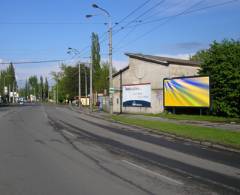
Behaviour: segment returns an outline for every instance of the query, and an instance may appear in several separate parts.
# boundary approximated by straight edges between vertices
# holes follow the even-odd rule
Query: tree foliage
[[[213,106],[213,113],[217,115],[221,115],[235,117],[240,117],[240,42],[233,40],[223,40],[221,43],[215,41],[211,44],[210,48],[206,50],[200,51],[192,58],[201,62],[201,69],[199,73],[203,75],[209,75],[211,84],[211,94]]]
[[[16,91],[17,87],[17,85],[15,73],[15,69],[12,63],[10,63],[8,67],[0,72],[0,95],[5,98],[3,99],[8,99],[8,95],[10,94],[5,94],[4,91],[4,87],[6,87],[8,88],[8,92],[13,90]]]
[[[58,97],[60,102],[61,102],[65,100],[73,100],[75,96],[78,96],[78,91],[79,75],[79,71],[78,64],[74,66],[70,66],[63,64],[61,67],[61,68],[60,72],[53,72],[52,74],[56,79],[55,78],[56,83],[55,88],[55,91],[57,86],[58,92]],[[80,65],[81,71],[81,94],[84,95],[88,95],[86,94],[85,93],[85,74],[86,72],[87,82],[87,93],[89,93],[89,68],[82,64]]]
[[[100,54],[100,47],[98,35],[96,33],[92,33],[92,42],[91,51],[92,59],[93,75],[93,90],[99,92],[101,90],[100,87],[99,81],[101,76],[101,68],[100,63],[101,59]]]
[[[44,101],[48,98],[49,94],[49,85],[48,80],[49,79],[45,78],[44,89],[43,96],[44,100],[43,98]]]

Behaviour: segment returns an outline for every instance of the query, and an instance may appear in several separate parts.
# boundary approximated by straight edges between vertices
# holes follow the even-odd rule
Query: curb
[[[96,118],[101,119],[115,123],[121,124],[122,125],[134,127],[139,129],[145,131],[152,133],[156,135],[163,135],[167,137],[175,139],[175,140],[179,140],[193,143],[201,145],[207,147],[215,149],[222,150],[229,152],[232,152],[240,154],[240,150],[235,148],[226,147],[226,146],[214,143],[207,141],[202,141],[196,140],[189,138],[180,137],[176,135],[163,132],[156,132],[156,130],[142,127],[141,126],[133,125],[118,121],[115,120],[110,118],[111,119],[108,119],[104,117],[100,116],[102,117],[96,116],[96,115],[89,112],[89,113],[82,111],[83,112],[73,109],[75,108],[71,108],[73,111],[91,116]]]
[[[157,132],[153,129],[145,128],[140,126],[127,124],[127,123],[116,121],[112,119],[109,120],[109,121],[117,123],[124,125],[126,125],[134,127],[148,132],[153,133],[157,135],[164,135],[164,136],[172,138],[178,140],[189,142],[197,144],[211,148],[215,149],[222,150],[229,152],[232,152],[240,154],[240,150],[235,148],[230,148],[223,145],[218,144],[209,142],[207,141],[202,141],[196,140],[189,138],[180,137],[176,135],[163,132]]]

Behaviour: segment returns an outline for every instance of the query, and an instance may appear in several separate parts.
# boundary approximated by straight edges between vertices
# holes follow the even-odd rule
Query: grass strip
[[[176,135],[181,137],[188,138],[200,141],[205,141],[210,142],[214,144],[218,144],[239,149],[240,149],[240,132],[237,132],[215,128],[204,127],[196,126],[192,125],[178,124],[167,122],[157,121],[153,121],[133,118],[121,116],[112,116],[112,119],[121,122],[131,125],[141,126],[142,127],[151,129],[157,132],[163,132]]]
[[[195,115],[177,114],[172,114],[161,113],[157,114],[145,114],[145,116],[161,117],[164,118],[179,120],[184,120],[201,121],[218,122],[226,122],[228,123],[233,122],[240,123],[240,118],[231,118],[215,116],[205,115]]]

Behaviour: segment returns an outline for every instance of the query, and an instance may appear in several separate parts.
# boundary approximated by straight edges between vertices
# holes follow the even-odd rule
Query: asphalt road
[[[131,194],[228,194],[236,194],[240,193],[240,154],[204,148],[196,144],[174,140],[160,135],[156,135],[134,128],[114,123],[74,111],[67,107],[40,105],[26,105],[11,107],[0,107],[0,194],[7,195],[72,195],[79,194],[88,195],[112,194],[116,195]]]

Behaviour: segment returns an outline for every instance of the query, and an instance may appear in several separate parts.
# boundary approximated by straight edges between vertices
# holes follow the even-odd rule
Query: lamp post
[[[111,91],[110,93],[110,88],[112,91],[113,86],[112,75],[112,19],[110,13],[105,9],[100,7],[96,4],[92,4],[92,7],[96,9],[98,9],[104,13],[108,18],[108,25],[109,41],[109,92],[110,100],[109,104],[110,108],[110,114],[114,113],[113,112],[113,107],[112,102],[113,104],[112,100],[113,102],[113,95]],[[89,14],[85,16],[88,18],[95,16],[96,15],[91,15]]]
[[[90,105],[90,111],[92,111],[92,101],[93,103],[92,98],[93,100],[92,95],[93,97],[92,88],[92,65],[91,65],[92,63],[89,64],[90,72],[90,103],[89,101]],[[77,49],[69,47],[68,50],[68,52],[66,53],[70,54],[74,53],[76,55],[80,55],[80,53]],[[79,66],[79,97],[81,97],[81,71],[80,64],[81,64],[80,62],[78,68]],[[86,67],[84,73],[85,71],[85,95],[87,98],[87,78]],[[81,101],[81,100],[82,99],[78,100]],[[80,104],[79,105],[80,107]]]
[[[78,71],[79,69],[78,74],[79,79],[78,88],[78,96],[79,104],[79,108],[81,108],[81,66],[79,62],[78,67]],[[80,54],[80,52],[76,49],[72,48],[68,48],[68,52],[66,53],[71,54],[72,52],[76,54]]]

